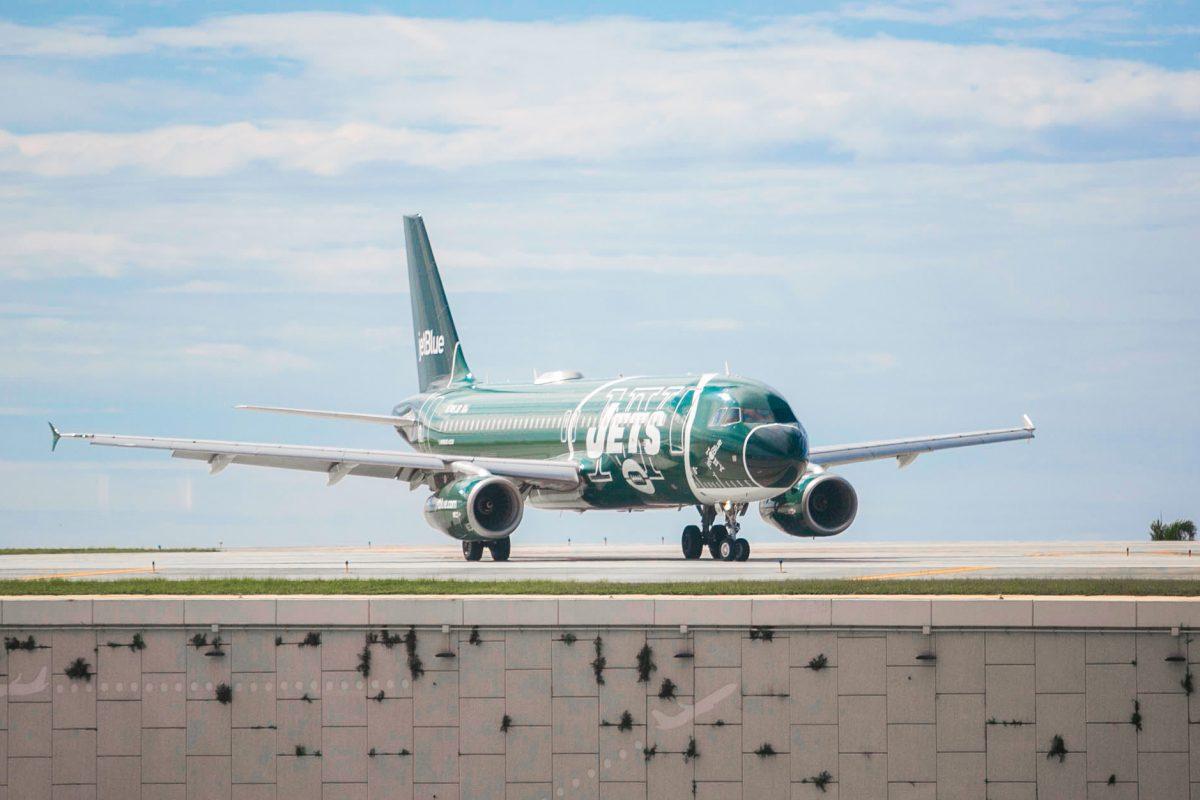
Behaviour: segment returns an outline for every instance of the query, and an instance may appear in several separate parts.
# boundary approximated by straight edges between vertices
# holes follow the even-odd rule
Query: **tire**
[[[462,541],[463,556],[468,562],[480,561],[482,557],[484,546],[483,542],[476,542]]]
[[[491,551],[493,560],[499,562],[508,561],[511,549],[511,542],[510,538],[506,537],[490,543],[488,546]]]
[[[713,527],[708,529],[708,554],[712,556],[715,561],[723,561],[726,559],[721,554],[721,543],[730,537],[724,525],[713,525]]]
[[[688,560],[695,560],[700,558],[703,552],[704,546],[701,532],[698,526],[691,525],[684,528],[681,539],[681,546],[684,558]]]
[[[735,560],[739,562],[743,562],[747,561],[750,555],[750,544],[747,539],[742,538],[738,538],[735,543],[736,545],[736,551]]]

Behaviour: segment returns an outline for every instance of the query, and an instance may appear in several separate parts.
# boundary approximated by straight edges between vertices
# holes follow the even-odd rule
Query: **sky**
[[[112,2],[80,3],[6,2],[0,23],[0,545],[267,545],[449,542],[420,518],[423,493],[385,480],[351,479],[329,489],[321,476],[235,466],[213,478],[202,465],[66,441],[51,455],[47,420],[69,430],[400,449],[388,428],[235,412],[237,402],[384,413],[416,388],[401,215],[423,213],[472,369],[492,381],[526,381],[534,370],[577,369],[590,377],[731,370],[770,383],[788,397],[816,445],[1017,425],[1025,412],[1038,424],[1037,440],[929,455],[900,472],[892,461],[841,468],[860,493],[860,516],[843,540],[1144,539],[1150,519],[1200,516],[1200,9],[1188,1],[925,0],[755,4],[750,12],[715,3],[506,3]],[[563,514],[530,510],[516,536],[522,541],[674,541],[695,512]],[[781,542],[784,536],[751,514],[744,530],[751,540]]]

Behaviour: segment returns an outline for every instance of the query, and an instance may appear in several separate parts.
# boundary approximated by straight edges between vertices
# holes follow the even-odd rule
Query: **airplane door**
[[[688,388],[680,397],[676,404],[670,420],[669,437],[669,451],[671,455],[682,455],[684,451],[684,429],[695,395],[695,388]]]

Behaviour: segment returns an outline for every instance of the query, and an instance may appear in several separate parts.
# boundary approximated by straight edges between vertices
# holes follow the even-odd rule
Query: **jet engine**
[[[791,536],[833,536],[845,530],[854,522],[858,506],[857,495],[850,483],[840,476],[823,472],[808,474],[786,492],[759,504],[760,514],[764,520]]]
[[[451,482],[427,499],[423,514],[431,526],[456,539],[467,541],[482,541],[504,539],[517,528],[523,516],[523,499],[520,492],[511,481],[492,475],[473,475]]]

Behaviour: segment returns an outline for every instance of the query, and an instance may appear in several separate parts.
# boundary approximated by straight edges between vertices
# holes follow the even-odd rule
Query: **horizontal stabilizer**
[[[318,418],[355,421],[389,425],[397,427],[403,427],[414,422],[411,418],[392,415],[369,414],[365,413],[332,411],[249,405],[236,405],[235,409],[285,414]]]

